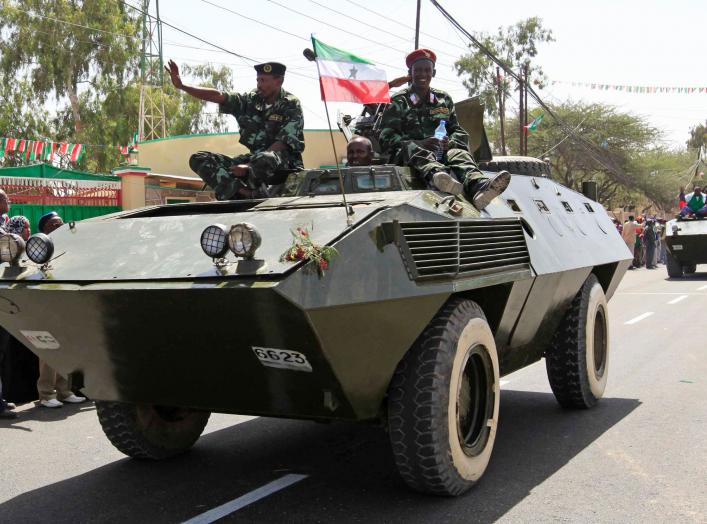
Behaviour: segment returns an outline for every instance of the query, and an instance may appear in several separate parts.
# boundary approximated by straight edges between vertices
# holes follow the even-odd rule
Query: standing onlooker
[[[49,234],[63,225],[64,223],[62,219],[56,211],[51,211],[40,217],[38,224],[38,230],[45,234]]]
[[[6,419],[18,417],[14,411],[15,405],[4,400],[2,389],[2,370],[5,358],[5,350],[8,346],[7,341],[10,335],[4,330],[2,330],[0,336],[0,419],[4,418]]]
[[[635,236],[636,223],[633,215],[630,215],[627,221],[623,224],[622,237],[630,251],[632,256],[634,256],[634,253],[636,241]],[[631,265],[628,269],[636,269],[633,261]]]
[[[86,401],[85,397],[75,395],[69,388],[68,381],[40,359],[39,364],[39,371],[40,375],[37,383],[37,387],[41,406],[51,408],[57,408],[62,406],[63,402],[76,403],[80,403]],[[56,211],[51,211],[40,218],[38,225],[38,229],[43,233],[48,234],[63,225],[63,221]]]
[[[10,201],[7,195],[4,190],[0,189],[0,228],[4,229],[7,224],[9,220],[8,214]]]
[[[12,233],[18,235],[26,242],[30,235],[30,222],[26,217],[21,215],[17,215],[10,218],[5,229],[8,233]]]
[[[646,222],[643,235],[644,241],[646,248],[646,269],[656,269],[653,260],[655,252],[655,239],[656,241],[654,226],[654,222],[652,219],[648,218]]]

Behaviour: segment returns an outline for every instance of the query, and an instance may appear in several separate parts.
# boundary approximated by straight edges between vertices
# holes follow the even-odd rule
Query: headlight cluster
[[[253,258],[255,252],[261,244],[261,237],[254,225],[247,223],[239,223],[228,228],[220,224],[214,224],[207,227],[201,234],[201,246],[206,255],[213,258],[222,258],[225,254],[227,249],[231,250],[235,256],[247,259]]]
[[[25,248],[25,242],[21,237],[15,234],[7,233],[0,235],[0,262],[5,263],[5,262],[13,265],[17,264],[18,260]]]
[[[37,233],[29,238],[26,244],[26,253],[29,259],[38,264],[43,264],[50,260],[54,252],[54,247],[52,239],[47,235],[43,233]]]

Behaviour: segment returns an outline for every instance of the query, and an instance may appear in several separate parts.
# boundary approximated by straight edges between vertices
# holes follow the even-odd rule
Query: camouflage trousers
[[[192,170],[208,185],[214,189],[217,200],[224,200],[246,198],[238,193],[241,188],[254,193],[254,198],[268,197],[265,187],[284,183],[289,171],[297,168],[288,151],[264,151],[252,154],[246,154],[230,157],[222,154],[200,151],[190,157],[189,164]],[[246,177],[236,177],[231,173],[230,168],[239,164],[250,164],[250,174]]]
[[[431,178],[434,173],[440,171],[448,172],[464,184],[465,189],[469,189],[477,182],[485,178],[475,163],[470,153],[464,149],[449,148],[441,162],[437,160],[436,152],[426,149],[412,142],[407,142],[396,156],[397,163],[411,168],[414,174],[424,180],[427,184],[431,184]]]

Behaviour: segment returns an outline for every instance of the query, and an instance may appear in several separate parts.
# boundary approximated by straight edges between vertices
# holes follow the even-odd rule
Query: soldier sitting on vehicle
[[[374,155],[373,147],[371,142],[368,138],[360,136],[355,136],[347,143],[347,166],[368,166],[373,163]]]
[[[219,112],[235,115],[240,131],[240,141],[250,152],[232,158],[222,154],[200,151],[190,157],[190,167],[213,189],[218,200],[226,200],[236,198],[254,198],[270,196],[267,187],[282,185],[291,171],[303,168],[301,153],[304,149],[303,116],[299,100],[282,88],[286,66],[274,61],[253,66],[257,73],[257,88],[249,93],[224,93],[215,89],[183,85],[177,64],[171,60],[166,68],[174,86],[199,99],[219,104]]]
[[[687,204],[680,211],[677,218],[683,218],[697,214],[698,216],[703,217],[707,216],[707,206],[705,206],[705,199],[700,187],[695,186],[692,194],[687,194],[686,198]]]
[[[389,154],[391,162],[410,166],[415,174],[423,179],[428,185],[441,191],[457,195],[463,191],[478,210],[484,209],[493,199],[504,191],[510,182],[510,173],[502,172],[488,178],[478,169],[468,149],[468,135],[458,123],[453,102],[448,93],[429,87],[435,72],[436,54],[428,49],[417,49],[406,57],[412,85],[393,96],[383,115],[379,140],[384,153]],[[446,124],[446,136],[439,140],[433,136],[442,119]],[[436,155],[441,149],[441,156]]]

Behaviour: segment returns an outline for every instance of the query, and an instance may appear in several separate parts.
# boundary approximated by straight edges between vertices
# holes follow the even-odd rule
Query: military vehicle
[[[685,275],[695,274],[697,264],[707,263],[707,220],[700,218],[676,218],[666,223],[666,240],[667,256],[666,267],[668,274],[671,278],[681,278]]]
[[[384,165],[345,168],[308,170],[291,176],[279,198],[156,206],[68,224],[49,235],[31,236],[24,250],[16,236],[0,235],[0,324],[96,402],[98,416],[106,436],[121,452],[136,458],[163,459],[188,450],[200,436],[211,412],[332,421],[381,421],[386,425],[397,467],[406,483],[421,493],[460,495],[480,479],[490,460],[499,419],[500,377],[545,358],[550,385],[560,405],[570,408],[590,408],[602,397],[609,372],[608,302],[630,263],[630,254],[602,205],[543,176],[542,162],[534,159],[486,160],[485,169],[496,170],[511,163],[538,176],[515,174],[508,189],[480,212],[465,200],[419,186],[406,168]]]

